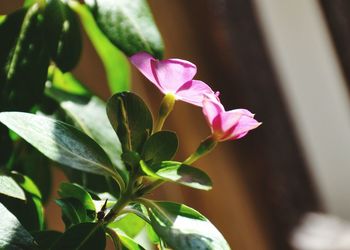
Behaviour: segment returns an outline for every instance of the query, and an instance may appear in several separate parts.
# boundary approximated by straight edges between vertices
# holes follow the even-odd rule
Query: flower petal
[[[203,105],[203,101],[204,97],[209,98],[216,98],[216,96],[212,89],[205,83],[201,81],[197,80],[193,80],[188,82],[183,85],[177,90],[175,94],[177,98],[178,99],[192,104],[198,106],[202,107]],[[214,96],[212,97],[209,96]]]
[[[233,129],[237,126],[243,114],[239,111],[234,110],[234,111],[225,112],[221,112],[216,118],[214,118],[212,126],[213,126],[214,135],[219,141],[223,141],[230,137],[231,134]]]
[[[153,72],[151,63],[152,61],[156,62],[157,60],[155,59],[149,54],[145,52],[140,52],[130,57],[130,60],[133,65],[149,80],[154,84],[163,92],[165,92],[163,90],[156,79]]]
[[[224,109],[220,102],[216,101],[212,101],[214,100],[207,98],[209,97],[204,97],[203,102],[203,106],[202,111],[212,131],[214,130],[213,127],[213,122],[216,117],[222,112],[224,112]]]
[[[229,140],[239,139],[246,135],[249,131],[256,128],[261,125],[261,123],[254,119],[251,115],[247,115],[243,114],[240,118],[238,123],[237,124],[230,132],[226,139]],[[249,111],[248,112],[251,114]]]
[[[174,93],[184,84],[192,80],[197,71],[197,69],[195,65],[187,61],[179,59],[167,59],[169,60],[155,61],[157,60],[151,61],[152,68],[155,79],[165,92],[170,92]]]

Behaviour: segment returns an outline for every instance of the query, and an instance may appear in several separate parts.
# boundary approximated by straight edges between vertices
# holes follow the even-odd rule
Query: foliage
[[[0,225],[0,249],[104,249],[108,238],[112,240],[116,249],[146,249],[145,242],[139,240],[139,235],[147,236],[149,244],[155,245],[160,249],[229,249],[228,244],[218,230],[200,213],[182,204],[154,201],[147,198],[148,194],[166,182],[171,182],[202,190],[209,190],[213,187],[210,178],[205,172],[193,166],[194,161],[213,149],[219,140],[218,124],[211,118],[216,133],[202,142],[196,151],[184,161],[173,160],[180,143],[175,132],[162,130],[162,126],[177,100],[182,100],[201,107],[205,93],[219,103],[217,95],[205,83],[192,79],[196,72],[196,65],[179,59],[160,60],[163,54],[163,42],[146,1],[86,0],[84,4],[74,0],[26,0],[22,8],[0,19],[0,35],[2,39],[0,48],[0,211],[2,218]],[[110,89],[113,94],[106,103],[92,93],[69,72],[78,65],[83,44],[82,29],[86,32],[104,65]],[[44,204],[49,199],[51,188],[51,160],[63,169],[70,182],[62,183],[57,191],[60,197],[55,202],[60,207],[65,229],[62,233],[45,229]],[[131,56],[131,62],[165,94],[158,114],[154,116],[140,96],[128,91],[130,84],[130,66],[126,56]],[[256,125],[253,120],[239,116],[224,132],[241,125],[240,120],[248,120]],[[171,84],[179,85],[174,93],[167,93],[175,88]],[[244,131],[239,131],[240,135],[246,134],[252,127]],[[218,119],[227,114],[222,109]],[[149,67],[154,67],[151,75]]]

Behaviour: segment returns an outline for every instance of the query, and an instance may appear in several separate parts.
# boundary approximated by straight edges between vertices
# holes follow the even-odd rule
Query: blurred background
[[[174,0],[170,1],[148,0],[166,46],[166,58],[173,57],[188,60],[196,64],[199,70],[196,78],[207,82],[213,89],[221,91],[221,99],[227,109],[246,108],[252,111],[263,125],[240,140],[221,143],[213,153],[198,161],[195,165],[207,171],[212,178],[215,187],[209,193],[166,184],[154,195],[154,199],[174,200],[192,206],[208,217],[221,231],[233,249],[250,250],[321,249],[325,250],[350,249],[350,193],[350,108],[349,101],[350,67],[350,0]],[[199,108],[178,102],[166,124],[167,128],[178,132],[181,146],[177,156],[179,160],[185,159],[210,132]],[[104,70],[92,46],[85,36],[83,55],[80,63],[74,72],[78,79],[86,83],[99,95],[105,99],[109,97]],[[133,69],[133,88],[156,112],[162,96],[140,73]],[[49,228],[62,229],[59,209],[54,203],[50,203],[47,210]],[[20,7],[21,1],[0,0],[0,14],[6,14]],[[56,187],[64,178],[63,174],[56,168]]]

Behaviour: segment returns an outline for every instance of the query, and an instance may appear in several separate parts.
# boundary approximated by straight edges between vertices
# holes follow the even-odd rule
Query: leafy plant
[[[159,60],[163,54],[163,43],[146,1],[86,0],[84,4],[73,0],[26,0],[22,9],[8,15],[0,20],[0,33],[4,39],[0,47],[0,151],[0,210],[3,216],[0,228],[0,249],[105,249],[107,237],[112,240],[116,249],[146,249],[151,243],[161,249],[230,249],[223,236],[203,215],[186,205],[149,199],[147,195],[167,181],[202,190],[209,190],[213,187],[210,178],[205,172],[193,166],[195,161],[211,151],[221,141],[238,139],[260,125],[249,111],[241,109],[225,111],[216,93],[204,82],[192,79],[196,73],[196,66],[184,60],[176,59]],[[173,160],[180,143],[175,132],[163,130],[163,125],[178,100],[201,107],[213,134],[201,142],[197,150],[184,161]],[[105,68],[110,89],[113,94],[107,103],[95,96],[70,73],[79,61],[82,45],[80,19]],[[50,160],[56,162],[64,171],[71,182],[61,184],[56,203],[61,208],[65,231],[61,232],[46,230],[43,204],[49,197],[51,185]],[[143,100],[137,95],[128,91],[130,84],[130,72],[128,59],[125,55],[130,56],[130,61],[165,95],[157,115],[153,115]]]

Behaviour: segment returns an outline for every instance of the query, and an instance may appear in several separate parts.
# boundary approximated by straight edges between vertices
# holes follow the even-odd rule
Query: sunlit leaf
[[[131,1],[127,0],[121,0],[117,1],[113,0],[86,0],[86,2],[94,16],[97,23],[106,36],[118,47],[129,56],[141,51],[145,51],[153,55],[158,58],[161,58],[163,54],[163,43],[159,32],[155,24],[150,10],[146,0],[135,0]]]
[[[10,177],[5,175],[0,175],[0,194],[3,195],[9,196],[17,199],[24,200],[25,200],[25,194],[21,187]]]
[[[230,248],[226,241],[219,231],[201,214],[190,207],[180,204],[168,202],[145,202],[144,204],[148,209],[152,224],[153,227],[156,232],[169,247],[175,249],[192,249],[225,250],[229,250]]]
[[[206,173],[199,169],[188,165],[186,165],[180,162],[170,161],[164,161],[159,163],[151,164],[152,165],[147,164],[143,161],[140,162],[142,169],[147,175],[165,180],[166,181],[170,181],[178,183],[187,186],[198,189],[206,190],[210,190],[212,187],[212,183],[209,177]]]
[[[4,206],[0,202],[0,212],[1,216],[0,231],[0,249],[28,249],[35,248],[36,244],[34,243],[34,239],[29,233],[21,224],[13,214]]]
[[[107,155],[97,143],[77,129],[65,123],[37,115],[17,112],[4,112],[0,114],[0,121],[15,132],[49,158],[60,163],[72,168],[101,175],[116,175],[112,170],[112,164]]]
[[[101,60],[105,69],[109,87],[111,93],[115,93],[124,91],[129,90],[130,86],[130,66],[128,61],[124,54],[115,47],[102,32],[97,25],[92,15],[86,6],[78,3],[77,1],[72,1],[69,3],[72,8],[80,17],[84,28],[86,32]]]

